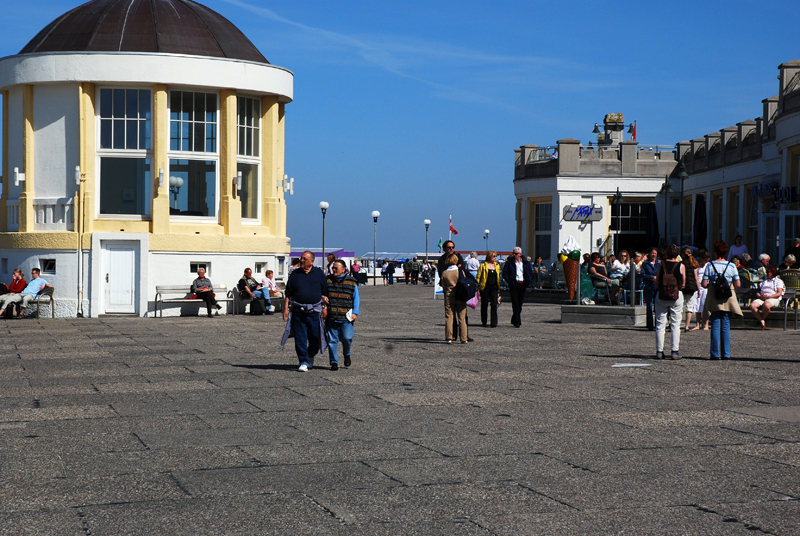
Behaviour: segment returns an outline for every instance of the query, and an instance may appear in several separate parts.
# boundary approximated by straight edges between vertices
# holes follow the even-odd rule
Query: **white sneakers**
[[[308,368],[306,364],[302,364],[301,366],[300,364],[298,371],[303,372],[308,372],[309,369]]]
[[[273,313],[275,310],[275,306],[271,305],[266,308],[267,312]]]

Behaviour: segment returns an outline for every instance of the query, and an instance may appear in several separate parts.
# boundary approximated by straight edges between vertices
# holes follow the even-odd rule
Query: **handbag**
[[[479,292],[476,292],[476,293],[473,298],[470,299],[466,302],[468,306],[472,308],[472,309],[476,309],[477,306],[479,302]]]
[[[477,292],[477,283],[474,278],[472,278],[471,274],[467,274],[463,268],[459,268],[459,278],[455,288],[457,299],[462,302],[466,302],[474,297]]]

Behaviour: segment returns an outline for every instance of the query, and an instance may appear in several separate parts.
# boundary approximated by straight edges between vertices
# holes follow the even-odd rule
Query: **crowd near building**
[[[58,316],[129,313],[142,316],[154,311],[153,302],[157,285],[190,283],[201,266],[215,285],[236,282],[247,266],[273,270],[280,280],[287,274],[290,245],[286,233],[284,157],[284,106],[293,99],[293,73],[270,63],[242,32],[222,16],[190,0],[94,0],[69,11],[42,29],[17,55],[0,59],[0,90],[2,94],[2,196],[0,200],[0,276],[7,279],[17,266],[27,274],[34,267],[54,286]]]
[[[741,234],[751,254],[765,252],[778,262],[800,232],[800,206],[797,195],[800,158],[800,60],[779,65],[778,94],[763,100],[763,116],[739,122],[716,132],[668,146],[642,146],[636,141],[623,139],[627,130],[635,136],[635,124],[626,125],[622,113],[606,114],[603,125],[594,125],[597,139],[586,144],[574,139],[560,139],[555,146],[526,145],[515,150],[515,177],[517,239],[528,255],[554,261],[561,246],[573,235],[583,252],[618,253],[621,249],[644,251],[647,246],[675,243],[707,248],[716,240],[723,239],[732,244],[736,235]]]

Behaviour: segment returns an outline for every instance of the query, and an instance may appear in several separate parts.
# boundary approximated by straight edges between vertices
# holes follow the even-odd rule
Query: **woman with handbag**
[[[702,286],[708,289],[703,312],[704,319],[710,317],[711,338],[710,355],[710,360],[730,359],[730,318],[732,314],[743,316],[734,289],[739,288],[741,284],[736,267],[726,259],[729,248],[725,241],[720,240],[713,243],[713,249],[716,259],[707,265],[703,277]],[[723,278],[727,283],[727,291],[725,283],[718,285],[718,278]]]
[[[456,254],[452,253],[445,258],[445,268],[441,276],[440,284],[443,290],[444,295],[445,315],[445,328],[447,344],[452,344],[454,339],[453,320],[454,313],[458,318],[459,326],[458,330],[461,337],[461,343],[473,342],[473,339],[468,337],[466,302],[458,299],[458,293],[456,289],[461,272],[458,266],[459,259]]]
[[[487,322],[488,318],[487,309],[491,310],[491,320],[490,327],[496,328],[498,323],[497,310],[499,304],[498,300],[498,296],[500,284],[500,270],[499,266],[496,262],[497,254],[495,251],[488,251],[484,262],[480,266],[477,273],[478,288],[480,292],[481,306],[481,321],[483,326],[487,328]]]

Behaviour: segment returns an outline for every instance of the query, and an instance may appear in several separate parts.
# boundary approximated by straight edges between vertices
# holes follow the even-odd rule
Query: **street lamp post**
[[[329,203],[325,201],[321,201],[319,204],[322,214],[322,262],[323,272],[325,269],[325,261],[326,263],[325,254],[325,220],[326,212],[329,207]]]
[[[668,244],[668,194],[671,190],[671,184],[668,176],[665,176],[665,181],[662,185],[660,192],[664,194],[664,203],[665,207],[664,216],[664,245]]]
[[[486,249],[486,255],[488,255],[488,250],[489,252],[488,245],[488,241],[490,230],[488,229],[487,228],[484,232],[485,245]]]
[[[377,222],[380,215],[380,211],[374,210],[371,215],[374,221],[374,246],[373,269],[373,286],[377,285],[376,284],[377,272],[377,256],[376,252],[377,250],[376,246],[377,226]]]
[[[680,202],[680,229],[679,233],[680,239],[679,238],[680,245],[684,244],[684,209],[684,184],[685,180],[688,176],[685,165],[681,162],[677,176],[680,181],[681,186],[680,191],[681,195]]]
[[[431,221],[427,219],[426,218],[423,222],[425,226],[426,235],[425,242],[425,259],[427,262],[428,258],[428,231]]]
[[[612,196],[611,203],[612,207],[616,207],[617,215],[617,222],[615,238],[613,251],[618,257],[619,253],[619,236],[621,224],[621,206],[623,198],[618,186],[616,193]]]

